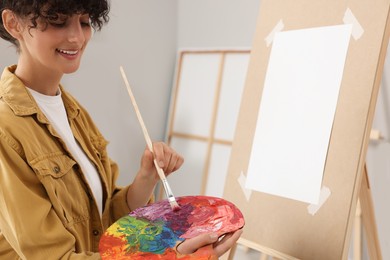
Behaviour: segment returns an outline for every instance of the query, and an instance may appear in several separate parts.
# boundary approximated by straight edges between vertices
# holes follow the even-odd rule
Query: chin
[[[66,74],[71,74],[75,72],[79,69],[79,64],[78,66],[68,67],[69,68],[64,68],[63,73]]]

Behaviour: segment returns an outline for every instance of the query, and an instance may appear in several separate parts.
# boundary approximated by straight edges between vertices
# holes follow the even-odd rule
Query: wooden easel
[[[381,259],[381,255],[376,230],[372,201],[365,163],[370,134],[390,33],[390,1],[377,2],[375,6],[362,0],[353,0],[342,2],[334,0],[304,1],[263,0],[261,7],[248,72],[241,105],[230,160],[228,176],[225,186],[224,198],[238,205],[246,218],[247,224],[239,244],[281,259],[311,259],[332,260],[347,259],[358,200],[360,200],[363,224],[367,232],[369,251],[372,259]],[[361,34],[354,35],[349,47],[343,75],[337,110],[335,115],[323,177],[323,185],[330,188],[331,194],[315,215],[308,214],[307,205],[298,201],[290,200],[255,191],[248,200],[237,180],[241,174],[247,174],[257,120],[257,113],[261,100],[271,48],[267,41],[276,29],[293,30],[346,23],[350,24],[351,15]]]
[[[363,224],[365,230],[369,259],[381,260],[382,258],[375,217],[375,213],[373,203],[370,184],[367,169],[365,165],[363,172],[359,197],[359,202],[357,207],[355,221],[353,246],[354,250],[353,252],[354,260],[361,260],[361,224]],[[275,250],[258,245],[257,244],[245,239],[240,239],[237,244],[261,252],[260,260],[267,260],[270,255],[274,259],[297,259],[281,253]],[[222,259],[233,260],[237,249],[237,245],[230,250],[230,252]]]

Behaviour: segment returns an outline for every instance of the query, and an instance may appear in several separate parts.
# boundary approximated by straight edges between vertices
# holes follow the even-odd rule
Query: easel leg
[[[237,242],[228,252],[218,259],[223,260],[233,260],[237,249]]]
[[[360,201],[358,200],[355,217],[354,224],[353,232],[354,236],[353,241],[353,259],[356,260],[361,260],[362,258],[362,230],[361,226],[362,224],[361,217],[362,219],[362,214],[361,210]]]
[[[362,178],[361,189],[359,198],[362,212],[362,218],[363,224],[365,231],[367,243],[368,250],[370,259],[382,260],[382,258],[378,236],[376,223],[374,211],[373,202],[370,188],[368,175],[366,166],[365,165]]]
[[[267,260],[268,258],[268,256],[266,254],[262,253],[261,252],[260,260]]]

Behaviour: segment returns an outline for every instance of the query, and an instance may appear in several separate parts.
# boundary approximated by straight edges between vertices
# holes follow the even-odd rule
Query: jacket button
[[[60,167],[56,166],[53,168],[53,172],[55,173],[59,173],[60,171]]]
[[[99,231],[95,229],[94,231],[93,229],[93,234],[94,236],[98,236],[99,235]]]

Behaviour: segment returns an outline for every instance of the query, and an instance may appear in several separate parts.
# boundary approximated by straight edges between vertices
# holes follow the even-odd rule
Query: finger
[[[173,157],[175,153],[175,151],[170,147],[165,144],[163,147],[164,153],[164,166],[163,168],[165,173],[170,173],[172,170],[174,166],[172,166],[172,163],[176,163],[173,161],[175,160]]]
[[[171,172],[172,172],[175,166],[176,162],[176,158],[174,154],[170,154],[170,156],[167,161],[166,166],[164,169],[164,171],[167,177]]]
[[[190,239],[188,239],[183,242],[176,247],[177,251],[182,254],[191,254],[197,250],[198,249],[206,245],[214,243],[218,240],[218,235],[214,233],[210,233],[212,234],[203,234]]]
[[[222,239],[214,244],[214,251],[217,256],[221,256],[226,253],[229,249],[233,247],[243,232],[241,228],[240,230],[238,230],[233,233],[226,234]]]
[[[166,167],[165,172],[167,175],[175,171],[180,168],[183,163],[184,160],[178,153],[174,152],[171,155],[168,166]]]
[[[164,146],[165,145],[161,142],[157,142],[153,143],[153,149],[154,157],[156,160],[158,164],[161,168],[164,168],[165,164]]]
[[[183,164],[184,163],[184,159],[181,155],[177,154],[177,158],[175,166],[173,170],[174,171],[178,170]]]
[[[154,168],[153,160],[153,156],[152,152],[148,149],[146,148],[144,151],[144,152],[141,159],[141,167],[147,170],[151,170],[149,169]]]

